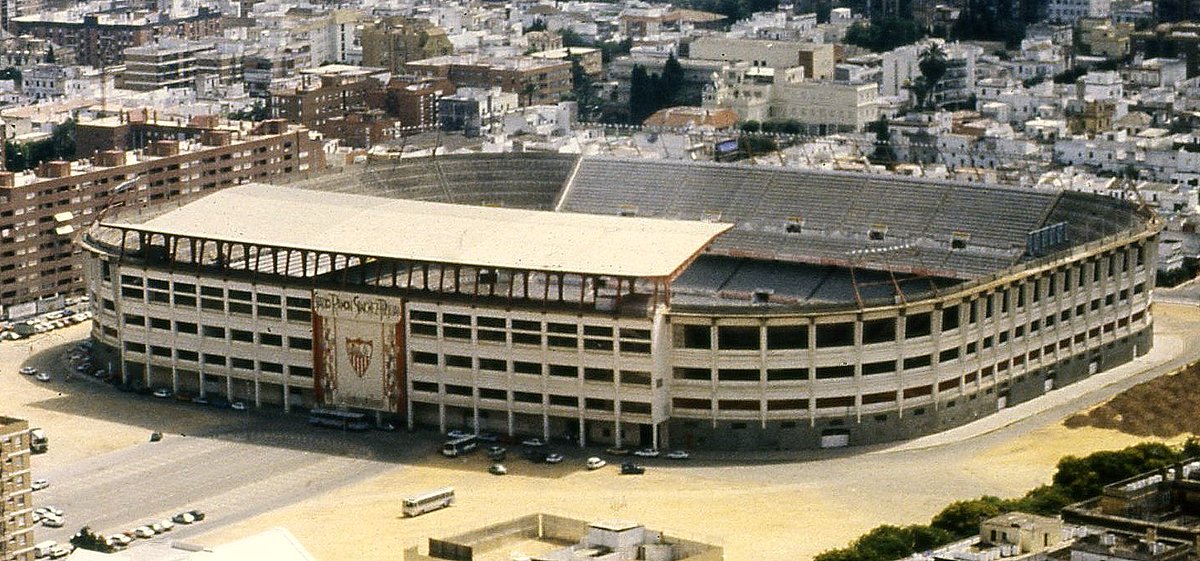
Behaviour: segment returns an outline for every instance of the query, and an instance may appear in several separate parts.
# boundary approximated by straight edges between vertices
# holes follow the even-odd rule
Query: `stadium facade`
[[[409,425],[571,438],[580,444],[737,449],[855,445],[909,438],[954,427],[1131,360],[1152,348],[1151,298],[1159,223],[1150,211],[1124,201],[1084,194],[843,173],[536,154],[450,156],[385,162],[304,184],[234,186],[194,202],[113,215],[85,234],[89,288],[96,314],[94,337],[118,356],[125,382],[291,408],[327,405],[373,412]]]

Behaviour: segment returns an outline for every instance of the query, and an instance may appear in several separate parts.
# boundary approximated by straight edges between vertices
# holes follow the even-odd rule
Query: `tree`
[[[741,123],[740,128],[743,132],[752,133],[758,133],[761,129],[761,125],[759,121],[755,120],[748,120]]]
[[[71,118],[54,127],[52,132],[50,141],[54,158],[64,160],[71,160],[75,158],[76,154],[76,123],[75,119]]]
[[[985,496],[978,499],[953,502],[932,518],[930,525],[935,528],[941,529],[956,537],[964,537],[977,532],[982,521],[1007,511],[1002,500],[993,496]]]
[[[531,25],[523,29],[523,35],[534,31],[547,31],[547,26],[545,21],[540,18],[535,18]]]
[[[50,64],[55,63],[56,59],[54,51],[52,44],[47,44],[47,51],[45,57],[45,63]]]
[[[925,86],[929,93],[930,106],[933,105],[932,95],[947,69],[946,55],[939,44],[934,43],[924,50],[919,57],[918,67],[925,80]]]
[[[630,123],[642,123],[653,111],[651,98],[653,85],[650,75],[642,65],[635,65],[631,73],[629,107]]]
[[[681,90],[683,89],[685,78],[683,68],[672,51],[665,63],[662,73],[659,80],[660,102],[658,109],[675,105],[680,104]]]
[[[847,44],[852,44],[878,52],[888,51],[900,46],[912,43],[925,36],[925,31],[917,21],[909,19],[885,17],[873,19],[870,23],[860,22],[851,25],[847,30],[844,40]]]
[[[875,132],[875,147],[869,159],[873,164],[882,165],[890,165],[895,163],[897,158],[894,150],[890,142],[890,133],[887,118],[881,115],[879,119],[870,125],[871,130]]]
[[[108,543],[103,536],[95,532],[88,526],[84,526],[70,539],[70,543],[77,548],[90,550],[105,553],[112,553],[116,549]]]

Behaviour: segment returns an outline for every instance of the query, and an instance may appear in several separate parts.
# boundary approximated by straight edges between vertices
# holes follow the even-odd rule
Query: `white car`
[[[660,454],[659,450],[652,448],[645,448],[637,450],[633,453],[636,456],[641,457],[654,458],[659,456]]]
[[[545,462],[549,464],[558,464],[562,462],[564,458],[561,454],[555,453],[550,453],[545,458]]]
[[[47,479],[34,479],[31,484],[31,490],[36,491],[41,490],[46,488],[50,485]]]
[[[61,516],[47,515],[41,519],[41,524],[46,527],[57,528],[63,527],[64,521]]]
[[[521,443],[523,446],[534,447],[541,447],[545,446],[545,442],[539,438],[530,438],[522,441]]]
[[[173,521],[169,519],[164,519],[160,521],[159,520],[158,524],[161,528],[160,532],[171,531],[175,525]]]
[[[471,436],[471,434],[467,432],[461,430],[455,429],[448,432],[446,436],[450,439],[456,439]]]
[[[120,547],[128,546],[132,542],[131,538],[122,534],[114,534],[108,537],[108,541],[110,545]]]
[[[675,450],[666,454],[665,458],[676,460],[685,460],[690,458],[690,454],[683,450]]]
[[[40,372],[35,375],[35,379],[42,382],[47,382],[51,381],[51,377],[48,373]]]
[[[506,475],[507,471],[506,467],[502,464],[498,463],[494,463],[488,470],[490,474],[497,475]]]
[[[169,398],[172,394],[171,390],[164,388],[160,388],[153,391],[153,396],[157,398]]]
[[[590,470],[594,470],[602,468],[606,466],[606,461],[598,457],[589,457],[586,461],[586,467]]]
[[[26,366],[19,369],[19,373],[23,375],[30,375],[30,376],[38,374],[38,368],[30,366]]]
[[[134,533],[136,537],[141,538],[149,538],[155,536],[155,531],[148,526],[142,526],[134,529]]]
[[[44,513],[58,517],[64,516],[64,511],[58,508],[51,506],[43,507]]]
[[[241,401],[235,401],[230,404],[230,408],[234,410],[243,411],[247,409],[247,407],[245,403]]]

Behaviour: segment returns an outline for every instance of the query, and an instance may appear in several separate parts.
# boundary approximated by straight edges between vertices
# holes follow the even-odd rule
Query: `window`
[[[706,368],[696,368],[676,367],[674,370],[674,376],[676,379],[695,380],[711,380],[711,371]]]
[[[519,361],[514,361],[514,370],[517,374],[536,375],[542,375],[542,368],[540,364],[536,363]]]
[[[479,358],[479,369],[484,370],[500,372],[505,372],[507,369],[507,363],[504,359],[484,358]]]
[[[816,344],[818,348],[850,346],[854,345],[854,323],[845,323],[821,324],[816,326]]]
[[[185,322],[175,321],[175,330],[180,333],[191,334],[196,334],[198,331],[198,324],[190,322]]]
[[[931,331],[931,316],[929,312],[911,315],[906,318],[906,338],[916,338],[930,335]]]
[[[454,367],[468,369],[472,368],[473,364],[472,358],[468,356],[454,355],[445,355],[445,363],[447,367]]]
[[[254,343],[254,336],[253,332],[236,329],[230,329],[230,338],[234,341],[249,343]]]
[[[838,378],[853,377],[854,373],[854,367],[851,365],[844,365],[840,366],[834,366],[816,367],[816,378],[821,379]]]
[[[264,333],[259,333],[259,344],[280,347],[283,343],[281,335]]]
[[[586,381],[601,382],[605,382],[609,383],[613,382],[613,371],[609,369],[591,368],[584,368],[584,377]]]
[[[223,339],[226,337],[226,330],[222,327],[206,325],[202,327],[202,333],[204,337]]]
[[[767,326],[767,347],[769,350],[786,349],[803,349],[808,347],[808,330],[807,326]]]
[[[718,326],[718,348],[722,350],[755,350],[759,349],[759,337],[760,329],[756,327]]]
[[[683,325],[682,344],[683,348],[706,349],[711,349],[711,331],[709,326],[691,325]]]
[[[758,382],[760,379],[760,371],[756,369],[720,369],[718,372],[718,380],[722,382]]]
[[[438,355],[434,353],[417,351],[412,352],[412,362],[416,364],[437,365],[438,363]]]
[[[767,376],[768,381],[806,380],[807,376],[807,369],[803,368],[783,368],[779,369],[768,369]]]
[[[570,378],[578,378],[578,370],[575,366],[551,364],[549,367],[549,375],[552,376]]]
[[[883,318],[885,319],[868,320],[863,322],[863,343],[868,344],[890,342],[895,340],[895,318]]]
[[[288,346],[293,349],[310,350],[312,349],[312,341],[310,338],[298,337],[288,337]]]
[[[942,309],[942,331],[949,331],[958,328],[960,324],[960,314],[959,307],[956,305]]]
[[[908,357],[904,359],[903,365],[905,370],[924,368],[930,366],[931,362],[931,356],[927,354],[914,357]]]

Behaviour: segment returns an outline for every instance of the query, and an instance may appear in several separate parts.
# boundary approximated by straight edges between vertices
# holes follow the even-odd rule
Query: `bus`
[[[313,408],[309,413],[308,422],[312,425],[328,427],[354,431],[367,431],[371,426],[365,413],[358,412],[318,408]]]
[[[456,457],[473,451],[478,445],[478,438],[475,434],[449,440],[443,445],[442,454],[447,457]]]
[[[455,496],[453,487],[446,487],[410,497],[403,498],[403,512],[406,517],[413,517],[431,511],[450,506],[454,501]]]

